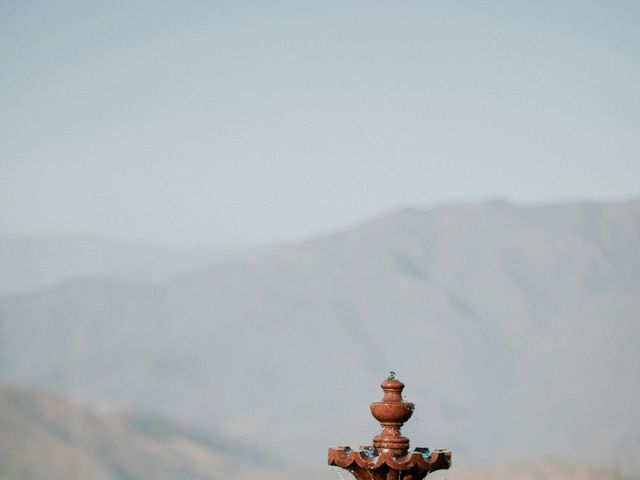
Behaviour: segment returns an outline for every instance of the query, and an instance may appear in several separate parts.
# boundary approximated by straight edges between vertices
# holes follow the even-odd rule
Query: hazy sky
[[[213,243],[256,243],[305,238],[405,205],[424,206],[457,200],[503,197],[527,203],[577,199],[614,199],[640,195],[640,2],[539,1],[463,2],[444,1],[332,2],[171,2],[130,0],[121,2],[0,2],[0,231],[5,232],[62,232],[103,234],[119,238],[184,244]]]

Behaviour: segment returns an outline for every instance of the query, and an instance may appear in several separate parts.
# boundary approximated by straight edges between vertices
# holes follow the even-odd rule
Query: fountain
[[[430,472],[449,468],[451,464],[451,451],[439,449],[432,452],[427,448],[416,448],[409,453],[409,439],[401,435],[400,428],[413,414],[415,404],[403,401],[402,394],[405,385],[395,378],[395,373],[391,372],[389,376],[381,385],[384,394],[381,402],[374,402],[370,405],[372,416],[381,423],[382,432],[374,437],[372,446],[361,446],[359,450],[353,450],[349,447],[342,446],[328,449],[328,464],[348,470],[358,480],[421,480]]]

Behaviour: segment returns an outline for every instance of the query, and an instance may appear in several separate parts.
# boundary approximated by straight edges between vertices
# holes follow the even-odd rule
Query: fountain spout
[[[413,414],[415,404],[403,401],[402,394],[405,385],[395,378],[395,373],[391,372],[388,378],[382,382],[383,397],[381,401],[372,403],[370,407],[372,415],[379,421],[382,428],[381,433],[374,437],[372,446],[365,446],[358,450],[353,450],[349,447],[328,448],[328,464],[346,469],[358,480],[420,480],[432,471],[449,468],[451,464],[451,452],[447,450],[437,450],[430,452],[428,448],[416,448],[413,452],[409,452],[409,439],[401,435],[401,427]]]

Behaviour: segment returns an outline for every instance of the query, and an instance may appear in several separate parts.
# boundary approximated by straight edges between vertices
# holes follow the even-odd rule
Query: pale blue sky
[[[640,195],[640,1],[470,2],[435,1],[379,2],[109,2],[0,2],[0,232],[86,233],[186,245],[204,243],[258,243],[300,239],[331,230],[401,206],[428,206],[444,202],[501,197],[528,204],[576,199],[617,199]]]

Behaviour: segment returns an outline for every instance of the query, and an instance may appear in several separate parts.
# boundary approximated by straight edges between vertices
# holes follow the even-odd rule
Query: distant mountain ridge
[[[405,430],[416,446],[451,447],[460,458],[487,463],[534,457],[551,452],[566,459],[592,461],[607,458],[629,470],[640,470],[640,382],[632,366],[640,364],[637,340],[640,330],[640,200],[607,204],[581,203],[524,208],[507,202],[461,204],[426,210],[406,209],[369,221],[345,231],[271,251],[260,256],[164,284],[133,287],[98,281],[69,284],[44,292],[3,298],[0,302],[0,378],[54,388],[91,402],[107,402],[210,423],[231,436],[257,442],[273,454],[283,453],[282,444],[296,448],[283,451],[286,463],[317,462],[331,444],[359,445],[372,437],[376,428],[367,406],[381,395],[377,386],[389,369],[397,371],[417,412]]]
[[[90,409],[54,395],[12,385],[0,385],[0,477],[4,480],[72,480],[76,479],[109,480],[182,480],[186,479],[281,480],[304,478],[311,480],[330,480],[344,477],[326,465],[311,465],[298,470],[262,462],[260,453],[209,432],[182,425],[164,419]],[[447,478],[460,479],[528,480],[534,478],[547,478],[555,480],[633,480],[610,471],[563,465],[546,459],[536,464],[475,468],[455,466],[451,471],[433,473],[434,480]],[[254,459],[256,463],[247,468],[246,459]]]
[[[250,458],[246,447],[207,432],[184,426],[163,419],[92,410],[56,396],[16,386],[0,385],[0,478],[7,480],[29,479],[42,480],[90,479],[95,480],[134,480],[138,479],[177,480],[186,478],[209,479],[235,478],[238,474],[237,467],[239,456]],[[254,460],[261,460],[260,454],[253,453]]]

